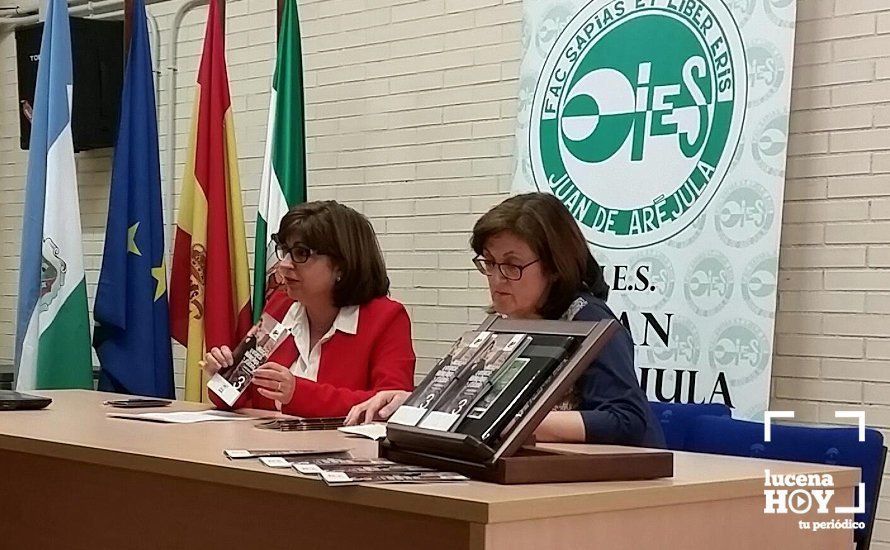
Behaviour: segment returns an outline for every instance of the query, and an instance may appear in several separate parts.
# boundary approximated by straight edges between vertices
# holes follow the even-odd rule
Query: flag
[[[65,0],[49,0],[41,44],[31,130],[23,222],[15,351],[16,388],[20,390],[72,388],[92,388],[92,368],[86,287],[83,267],[82,238],[71,126],[72,62],[68,8]]]
[[[198,365],[206,349],[223,345],[233,346],[251,327],[248,264],[234,137],[234,132],[218,0],[210,0],[202,56],[199,68],[190,147],[183,178],[171,274],[170,303],[171,335],[187,348],[185,399],[198,401],[205,397],[203,373]]]
[[[104,253],[94,308],[94,342],[101,367],[99,390],[159,397],[174,397],[173,371],[166,286],[166,271],[156,106],[144,0],[134,0],[131,25],[131,36],[123,84],[120,119],[114,156]]]
[[[256,227],[254,266],[254,320],[258,319],[264,306],[267,281],[272,267],[276,261],[271,235],[278,231],[280,221],[289,208],[306,200],[305,128],[300,30],[296,0],[285,0],[278,40],[277,60],[272,85],[264,160]]]

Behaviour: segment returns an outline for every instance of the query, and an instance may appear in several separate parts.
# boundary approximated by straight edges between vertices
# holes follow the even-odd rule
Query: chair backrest
[[[690,404],[649,402],[650,407],[661,425],[665,438],[667,448],[671,450],[686,450],[686,441],[694,420],[701,416],[708,416],[727,417],[731,415],[731,410],[724,404],[717,403],[711,404]]]
[[[719,417],[699,417],[694,422],[688,437],[686,450],[696,452],[856,467],[862,470],[862,481],[865,485],[865,513],[856,515],[855,521],[865,523],[865,529],[857,530],[854,538],[860,543],[859,548],[867,548],[872,530],[886,453],[881,432],[867,428],[864,442],[858,441],[858,427],[816,427],[773,424],[771,428],[771,442],[764,442],[764,424]]]

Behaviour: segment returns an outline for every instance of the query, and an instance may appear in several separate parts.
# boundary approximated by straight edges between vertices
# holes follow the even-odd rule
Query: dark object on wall
[[[72,133],[75,151],[107,147],[113,147],[117,129],[124,64],[124,25],[122,21],[97,20],[71,17],[70,22],[73,65]],[[21,148],[27,150],[29,146],[31,125],[30,121],[36,83],[38,62],[43,28],[43,22],[31,26],[18,28],[15,33],[17,60]]]

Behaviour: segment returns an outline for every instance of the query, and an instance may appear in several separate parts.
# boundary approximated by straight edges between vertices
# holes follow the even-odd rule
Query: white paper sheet
[[[234,420],[238,421],[251,420],[255,420],[256,418],[227,411],[211,410],[206,411],[188,411],[166,412],[132,413],[108,413],[109,417],[165,423],[184,424],[214,421],[227,421]]]
[[[373,423],[362,425],[337,428],[339,431],[349,434],[362,436],[376,441],[386,437],[386,424],[380,423]]]

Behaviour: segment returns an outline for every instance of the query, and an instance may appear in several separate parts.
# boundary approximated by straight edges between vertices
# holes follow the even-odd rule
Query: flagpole
[[[123,46],[124,54],[124,60],[126,60],[129,53],[129,45],[131,41],[133,12],[134,8],[134,0],[124,0],[124,42]]]
[[[219,16],[220,18],[221,42],[224,48],[225,47],[226,27],[226,0],[218,0]]]

